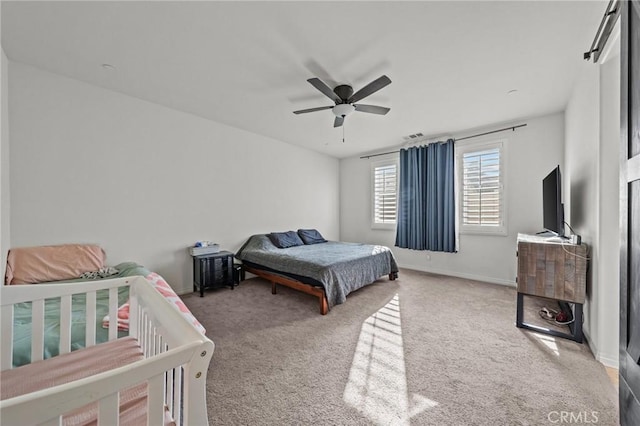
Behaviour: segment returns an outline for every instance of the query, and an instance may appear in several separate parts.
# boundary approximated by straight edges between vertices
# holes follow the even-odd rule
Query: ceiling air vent
[[[417,133],[406,136],[402,136],[404,140],[409,142],[412,141],[414,142],[424,137],[425,136],[421,133]]]

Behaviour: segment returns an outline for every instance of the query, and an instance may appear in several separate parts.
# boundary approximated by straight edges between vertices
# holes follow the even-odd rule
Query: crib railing
[[[34,424],[59,425],[64,414],[93,402],[98,402],[98,425],[117,425],[119,416],[119,394],[121,390],[146,381],[148,386],[147,407],[147,425],[162,425],[167,410],[177,425],[208,425],[206,406],[206,375],[214,348],[213,342],[200,333],[189,321],[142,277],[129,277],[88,283],[58,284],[46,284],[4,287],[0,289],[0,313],[2,348],[0,352],[2,371],[12,366],[13,318],[13,304],[32,301],[33,320],[32,325],[32,362],[42,359],[44,335],[44,299],[60,298],[60,354],[70,352],[71,306],[71,295],[86,293],[86,318],[96,318],[96,291],[107,289],[109,293],[109,340],[117,338],[118,287],[129,286],[130,317],[129,322],[129,335],[136,338],[144,354],[144,359],[90,377],[5,400],[0,402],[0,409],[3,424]],[[95,345],[95,321],[88,320],[86,328],[86,345]]]
[[[45,305],[45,300],[60,298],[60,331],[59,354],[71,352],[72,296],[80,294],[86,294],[86,307],[85,346],[92,346],[96,344],[96,322],[102,318],[96,318],[96,295],[98,290],[109,290],[109,318],[116,318],[118,307],[118,288],[127,287],[138,277],[125,278],[83,283],[26,285],[3,286],[0,288],[2,299],[0,303],[1,309],[2,335],[1,362],[0,366],[3,371],[13,366],[13,306],[18,303],[30,302],[32,306],[32,329],[31,362],[42,360],[44,351],[45,325],[44,319]],[[117,338],[117,322],[112,320],[109,324],[109,341]]]

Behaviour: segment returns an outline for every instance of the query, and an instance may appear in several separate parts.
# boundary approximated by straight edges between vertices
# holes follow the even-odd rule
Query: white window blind
[[[374,165],[372,170],[373,180],[373,225],[396,224],[397,199],[397,172],[398,168],[396,163],[388,163],[380,165]]]
[[[481,227],[486,228],[500,228],[504,226],[503,209],[503,195],[501,159],[501,150],[499,146],[494,148],[465,152],[461,155],[462,163],[462,185],[461,226],[472,228]]]

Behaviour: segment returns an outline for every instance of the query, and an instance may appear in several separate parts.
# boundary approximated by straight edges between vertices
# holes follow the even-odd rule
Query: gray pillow
[[[309,245],[313,244],[324,243],[328,241],[323,238],[321,234],[315,229],[299,229],[298,234],[301,239],[305,244]]]
[[[285,232],[273,232],[267,235],[268,237],[275,246],[279,248],[285,248],[304,245],[303,241],[300,238],[296,232],[292,231]]]

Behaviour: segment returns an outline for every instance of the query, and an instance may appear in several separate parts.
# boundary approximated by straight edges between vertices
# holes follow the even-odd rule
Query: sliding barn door
[[[619,2],[622,8],[621,61],[621,197],[621,262],[620,285],[621,289],[620,318],[620,419],[622,425],[635,426],[640,425],[640,245],[640,0],[634,0],[629,2]]]

